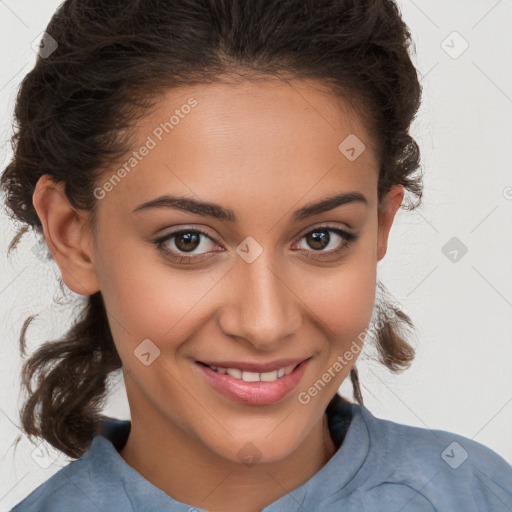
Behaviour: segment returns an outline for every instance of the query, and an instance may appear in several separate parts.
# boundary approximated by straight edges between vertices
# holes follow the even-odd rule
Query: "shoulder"
[[[120,508],[115,507],[112,511],[121,510],[125,504],[122,481],[116,467],[119,463],[114,456],[114,444],[129,428],[129,422],[114,420],[106,422],[101,433],[95,436],[88,450],[81,458],[70,463],[58,471],[34,490],[11,510],[11,512],[54,512],[68,510],[75,512],[89,512],[93,510],[102,510],[102,506],[107,503],[119,503]]]
[[[360,412],[368,431],[370,442],[381,464],[385,469],[384,481],[386,486],[406,485],[429,501],[435,510],[439,509],[454,510],[446,504],[457,505],[457,509],[469,512],[476,511],[512,510],[512,466],[498,454],[481,443],[463,436],[446,431],[409,426],[374,417],[366,408],[362,407]]]
[[[43,512],[57,510],[72,510],[75,512],[81,512],[89,509],[83,504],[84,496],[79,497],[80,489],[87,490],[91,485],[91,467],[89,462],[89,458],[86,453],[83,458],[72,462],[58,471],[35,489],[25,498],[13,508],[11,512]]]

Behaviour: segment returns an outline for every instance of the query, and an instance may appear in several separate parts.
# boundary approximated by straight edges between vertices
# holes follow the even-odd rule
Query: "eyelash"
[[[210,252],[194,256],[178,255],[174,251],[169,249],[165,244],[170,240],[180,234],[187,233],[194,233],[199,234],[216,242],[208,233],[197,228],[189,228],[176,230],[154,240],[153,242],[162,253],[181,264],[198,263],[209,257]],[[344,240],[341,243],[342,248],[325,251],[316,251],[312,250],[298,249],[301,254],[306,254],[313,259],[322,261],[323,256],[310,256],[311,253],[320,254],[326,254],[330,256],[343,252],[350,246],[356,242],[359,236],[337,227],[327,226],[320,226],[302,235],[300,240],[313,233],[321,231],[332,232],[340,236]]]

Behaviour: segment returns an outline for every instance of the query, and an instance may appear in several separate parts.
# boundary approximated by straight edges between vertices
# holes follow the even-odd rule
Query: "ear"
[[[91,232],[87,223],[87,217],[75,209],[70,203],[64,191],[64,182],[56,183],[50,179],[50,175],[43,175],[37,182],[33,196],[33,204],[41,222],[48,247],[60,269],[63,281],[73,292],[83,295],[91,295],[99,290],[96,274],[94,269]]]
[[[378,232],[377,255],[377,261],[380,261],[385,255],[387,251],[387,245],[389,234],[395,215],[403,200],[404,194],[404,189],[402,185],[398,185],[393,187],[392,187],[383,200],[378,210]]]

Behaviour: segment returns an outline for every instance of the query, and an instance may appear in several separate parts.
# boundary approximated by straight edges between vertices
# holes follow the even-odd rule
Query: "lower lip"
[[[280,378],[272,382],[259,381],[255,382],[246,382],[240,379],[234,378],[227,374],[221,374],[197,362],[195,363],[214,388],[230,398],[239,402],[254,405],[268,405],[279,401],[289,394],[298,384],[301,379],[310,360],[309,359],[299,364],[291,373]]]

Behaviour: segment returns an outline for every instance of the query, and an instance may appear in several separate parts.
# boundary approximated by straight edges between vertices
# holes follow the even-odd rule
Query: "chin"
[[[285,459],[293,453],[297,447],[297,443],[291,443],[292,440],[287,436],[285,445],[282,438],[275,437],[271,442],[266,434],[262,434],[259,438],[255,436],[237,440],[232,439],[228,446],[216,446],[212,448],[218,455],[234,463],[241,464],[250,467],[256,464],[267,463],[276,463]]]

